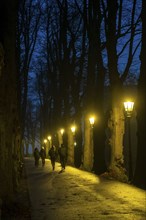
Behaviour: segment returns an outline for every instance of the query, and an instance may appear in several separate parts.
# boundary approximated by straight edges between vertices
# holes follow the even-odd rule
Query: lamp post
[[[64,133],[64,129],[63,128],[61,129],[60,130],[61,135],[65,134]]]
[[[133,177],[133,171],[132,160],[132,156],[131,141],[131,128],[130,123],[133,110],[134,104],[134,102],[129,101],[125,101],[127,102],[124,102],[124,106],[127,118],[128,132],[128,137],[129,153],[129,180],[131,181]]]
[[[69,164],[74,166],[75,160],[75,144],[74,146],[75,140],[75,136],[76,128],[74,124],[70,126],[70,131],[68,133],[68,147],[67,149],[68,157],[67,159]]]
[[[73,124],[73,126],[71,126],[71,130],[74,136],[75,134],[76,128]]]
[[[62,141],[63,144],[63,139],[64,129],[63,128],[61,129],[60,130]]]
[[[93,128],[95,120],[95,118],[93,116],[89,118],[89,120],[91,128]]]
[[[94,146],[93,137],[93,129],[95,121],[95,119],[92,115],[90,118],[89,116],[90,130],[90,143],[91,153],[92,165],[93,167],[93,144]]]
[[[49,150],[51,147],[51,139],[52,139],[51,135],[48,136],[49,146]]]
[[[47,143],[47,139],[44,139],[44,147],[47,154],[47,145],[46,147]]]
[[[48,143],[47,142],[47,139],[44,139],[44,144]]]
[[[74,124],[72,127],[71,125],[71,131],[73,135],[73,141],[74,145],[73,143],[74,147],[76,142],[75,138],[75,134],[76,128]]]

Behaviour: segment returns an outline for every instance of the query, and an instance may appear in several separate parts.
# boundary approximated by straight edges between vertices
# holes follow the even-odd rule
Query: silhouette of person
[[[42,146],[40,151],[40,155],[42,162],[42,166],[46,165],[45,164],[46,152],[43,146]]]
[[[34,149],[34,153],[33,153],[35,161],[35,165],[36,167],[40,164],[39,163],[40,156],[39,151],[37,147]]]
[[[57,156],[57,152],[54,145],[53,144],[49,151],[50,160],[51,160],[52,169],[55,170],[55,164]]]
[[[67,155],[67,151],[65,146],[63,145],[65,144],[61,144],[61,146],[58,151],[59,153],[61,166],[63,171],[64,170],[65,170]]]

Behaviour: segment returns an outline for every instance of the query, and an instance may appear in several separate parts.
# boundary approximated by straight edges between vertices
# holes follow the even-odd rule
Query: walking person
[[[58,151],[59,152],[61,167],[62,167],[62,171],[65,170],[67,155],[67,151],[65,146],[63,145],[65,144],[61,144],[61,146]]]
[[[35,161],[35,166],[38,167],[39,163],[40,156],[38,148],[37,147],[34,149],[34,153],[33,153]]]
[[[55,170],[55,164],[57,157],[57,152],[54,145],[53,144],[49,151],[50,160],[51,160],[52,169]]]
[[[42,166],[46,165],[45,164],[46,154],[46,152],[43,146],[42,146],[40,151],[40,155],[42,162]]]

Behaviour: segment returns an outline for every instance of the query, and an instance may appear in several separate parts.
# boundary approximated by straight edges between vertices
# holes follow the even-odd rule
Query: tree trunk
[[[146,189],[146,174],[145,170],[146,164],[146,152],[145,141],[146,121],[146,64],[145,60],[146,54],[146,40],[145,42],[146,36],[146,1],[143,1],[142,4],[142,38],[141,57],[141,65],[139,82],[138,87],[138,100],[136,101],[140,100],[137,104],[137,112],[138,132],[138,140],[137,157],[136,168],[134,178],[134,184],[145,189]]]
[[[0,67],[2,67],[1,71],[0,86],[0,158],[1,156],[0,165],[0,197],[2,197],[4,201],[9,201],[12,197],[13,193],[17,186],[18,170],[18,161],[20,157],[20,139],[18,144],[19,134],[19,127],[18,110],[16,78],[16,31],[17,5],[17,1],[1,1],[1,5],[0,12],[1,16],[0,25],[2,28],[0,34],[0,44],[4,51],[4,55],[2,58],[5,65]]]
[[[122,82],[121,82],[118,70],[117,53],[116,47],[117,43],[116,32],[116,20],[118,5],[117,0],[111,0],[113,1],[108,1],[108,21],[107,40],[107,44],[108,64],[109,72],[111,95],[111,107],[112,111],[110,112],[111,116],[110,121],[110,127],[108,127],[110,134],[109,140],[106,141],[109,142],[110,153],[111,157],[110,159],[109,170],[111,173],[113,175],[118,179],[125,181],[126,180],[125,171],[123,167],[123,151],[122,153],[123,145],[123,133],[124,135],[123,129],[124,125],[123,120],[123,112],[122,99],[123,95],[122,86]]]

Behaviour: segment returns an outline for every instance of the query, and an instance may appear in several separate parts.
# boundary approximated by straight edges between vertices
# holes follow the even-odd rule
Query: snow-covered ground
[[[25,158],[25,165],[26,169],[30,196],[32,208],[32,220],[100,220],[104,219],[115,220],[117,219],[122,220],[146,220],[146,191],[140,189],[130,185],[111,180],[104,179],[97,176],[91,173],[68,166],[66,168],[65,172],[60,173],[59,171],[61,170],[60,163],[56,163],[56,168],[53,172],[50,161],[47,158],[45,167],[41,167],[41,162],[39,167],[34,167],[34,160],[30,158]]]

